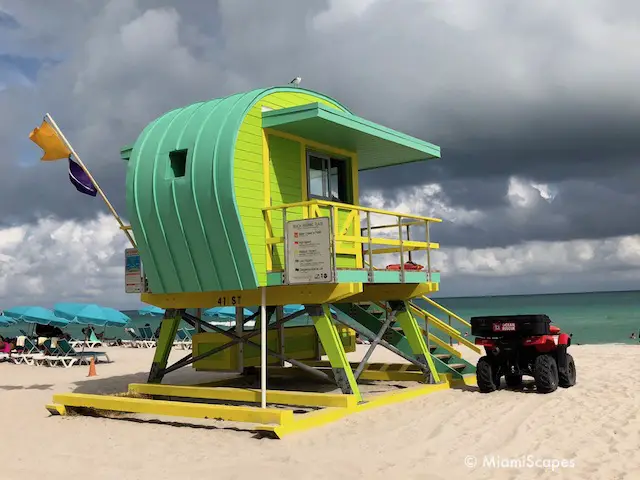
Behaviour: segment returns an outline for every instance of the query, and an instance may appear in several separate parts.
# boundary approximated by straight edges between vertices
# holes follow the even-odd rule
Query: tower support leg
[[[407,301],[390,301],[389,305],[392,310],[392,314],[400,325],[408,341],[415,358],[423,364],[428,366],[428,371],[425,371],[425,376],[428,376],[427,380],[431,383],[440,383],[440,379],[432,358],[425,341],[421,330],[415,318],[412,314]]]
[[[160,334],[157,343],[154,357],[147,382],[150,383],[161,383],[164,376],[170,352],[173,345],[184,310],[171,309],[167,309],[161,323]]]
[[[362,397],[342,343],[335,325],[332,320],[330,311],[328,305],[312,305],[305,308],[311,317],[321,342],[322,346],[328,357],[337,383],[344,394],[354,394],[358,402],[362,401]]]

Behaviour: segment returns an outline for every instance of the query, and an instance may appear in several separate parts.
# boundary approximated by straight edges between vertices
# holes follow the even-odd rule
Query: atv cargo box
[[[485,316],[473,317],[470,319],[471,327],[471,334],[477,337],[532,336],[549,335],[551,319],[546,315],[540,314],[531,315],[515,315],[493,316]]]

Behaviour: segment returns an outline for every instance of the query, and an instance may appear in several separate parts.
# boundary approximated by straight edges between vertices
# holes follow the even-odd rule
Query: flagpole
[[[124,224],[114,208],[100,187],[71,145],[49,113],[46,113],[45,120],[52,126],[76,159],[78,164],[87,175],[95,187],[116,220],[120,225],[120,229],[124,232],[133,247],[137,248],[134,240],[128,228]]]

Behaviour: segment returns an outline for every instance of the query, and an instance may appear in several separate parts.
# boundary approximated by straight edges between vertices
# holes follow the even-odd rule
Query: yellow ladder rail
[[[421,298],[431,305],[437,308],[449,316],[456,319],[464,325],[469,328],[471,327],[470,323],[465,320],[461,317],[426,296],[422,296]]]
[[[460,344],[464,345],[477,353],[481,353],[481,349],[473,343],[462,336],[460,332],[446,323],[424,310],[423,310],[412,303],[410,303],[412,309],[425,317],[425,320],[432,324],[434,327],[439,329],[452,338],[456,339]]]
[[[477,353],[481,353],[481,349],[462,336],[461,333],[441,320],[416,306],[410,301],[410,306],[412,310],[422,316],[426,317],[425,320],[430,319],[427,321],[436,328],[440,330],[447,335],[456,340],[461,344],[466,346]],[[428,336],[429,340],[432,341],[439,346],[455,356],[462,358],[462,354],[436,336],[421,328],[424,334]],[[388,312],[392,310],[380,302],[371,302]]]

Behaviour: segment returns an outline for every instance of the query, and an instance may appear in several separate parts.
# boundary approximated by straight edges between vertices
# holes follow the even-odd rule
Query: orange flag
[[[40,159],[43,161],[53,161],[68,158],[71,153],[63,141],[49,124],[44,119],[40,127],[36,127],[29,135],[29,139],[36,143],[44,152],[44,156]]]

